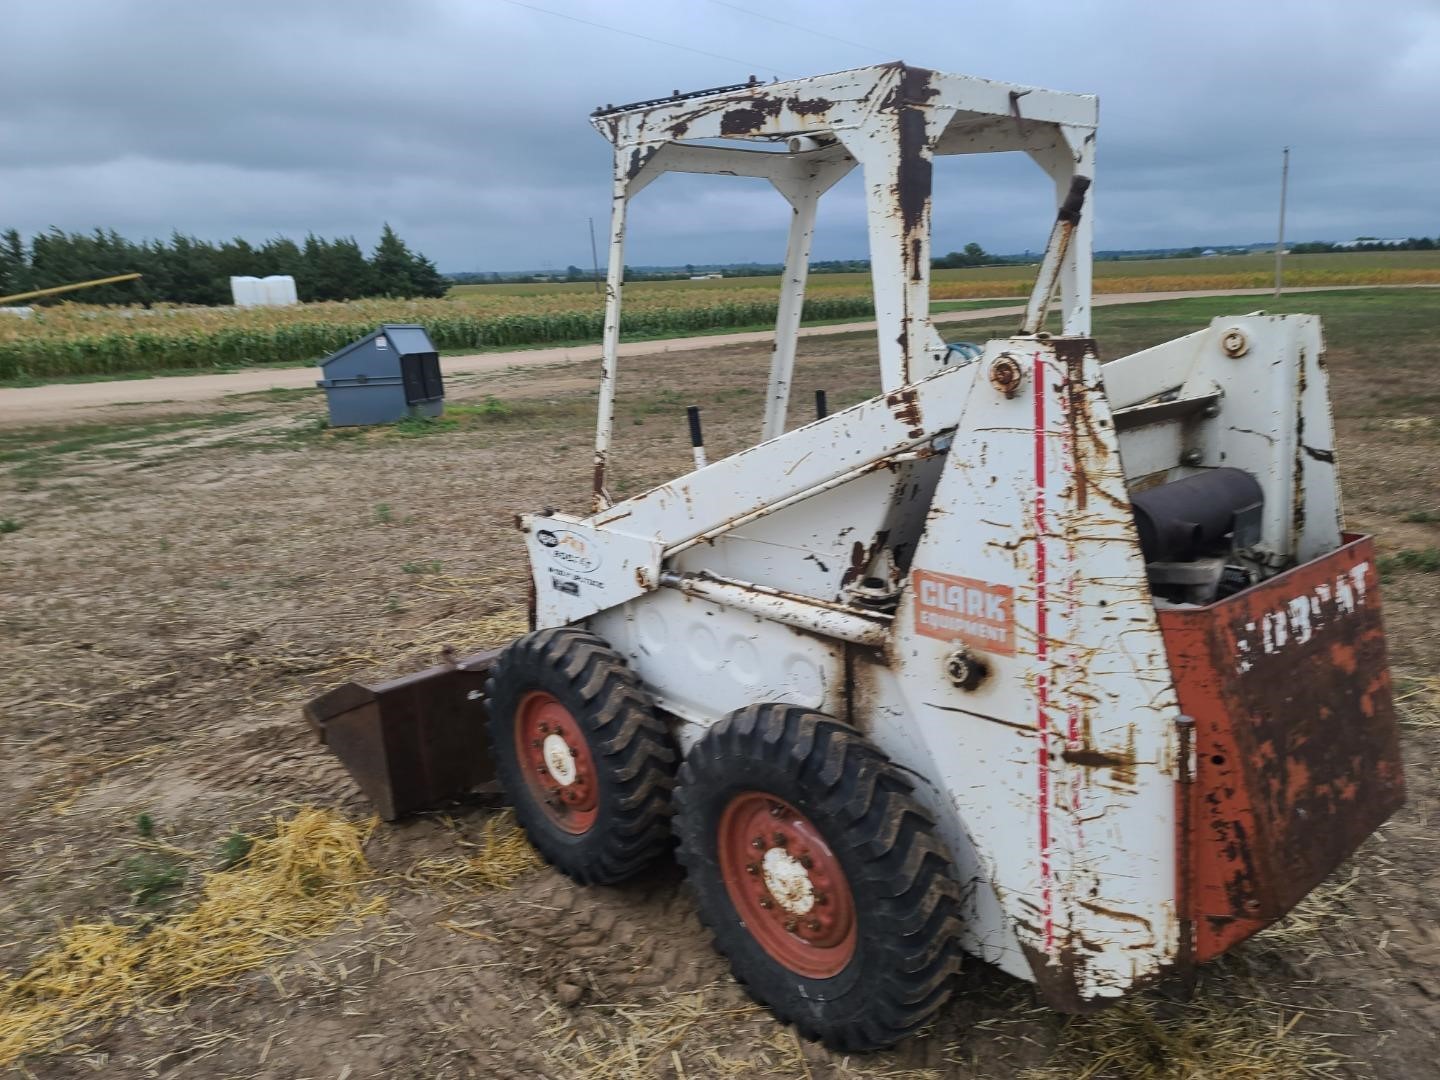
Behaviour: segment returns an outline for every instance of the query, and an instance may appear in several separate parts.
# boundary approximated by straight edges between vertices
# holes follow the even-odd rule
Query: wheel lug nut
[[[773,905],[773,901],[768,897],[761,897],[759,900],[759,906],[764,909],[770,909]]]
[[[823,905],[828,902],[828,898],[825,893],[817,891],[813,896],[813,900],[816,905]]]
[[[787,842],[787,838],[784,833],[778,831],[773,834],[773,841],[776,846],[784,846]]]
[[[794,932],[797,928],[798,924],[796,919],[791,918],[786,920],[784,927],[787,932]]]
[[[530,744],[532,748],[539,748],[543,745],[540,740],[536,739],[537,740],[531,740]]]
[[[808,929],[813,932],[817,932],[821,930],[821,922],[817,919],[810,919],[807,924]]]
[[[765,843],[762,837],[758,837],[752,838],[752,846],[757,849],[762,849],[765,847]]]
[[[798,861],[800,862],[801,866],[808,870],[813,867],[813,859],[808,855],[801,855]]]
[[[751,875],[756,875],[759,871],[759,866],[755,863],[750,863],[746,865],[746,872]]]
[[[772,804],[769,811],[772,817],[780,817],[783,813],[783,807],[778,804]]]

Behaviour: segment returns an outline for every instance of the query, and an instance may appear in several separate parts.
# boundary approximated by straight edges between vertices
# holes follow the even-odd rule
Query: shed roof
[[[379,328],[334,352],[318,362],[319,366],[324,367],[372,342],[381,335],[385,335],[396,356],[437,352],[424,327],[418,324],[382,324]]]

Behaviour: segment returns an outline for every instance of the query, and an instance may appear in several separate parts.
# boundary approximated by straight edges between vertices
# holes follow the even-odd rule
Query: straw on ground
[[[55,1049],[58,1041],[91,1023],[178,1001],[195,990],[226,985],[241,975],[291,952],[298,942],[331,932],[342,923],[380,913],[386,906],[383,898],[362,896],[359,885],[369,874],[362,846],[374,823],[356,824],[322,809],[306,808],[287,820],[277,820],[274,836],[258,839],[236,867],[207,875],[200,901],[192,910],[144,928],[108,920],[71,925],[20,977],[0,976],[0,1067],[9,1066],[25,1055]]]

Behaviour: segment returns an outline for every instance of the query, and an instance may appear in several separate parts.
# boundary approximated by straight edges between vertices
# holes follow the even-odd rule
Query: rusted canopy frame
[[[623,275],[626,210],[629,198],[666,170],[769,178],[793,208],[762,437],[771,439],[783,430],[818,197],[858,163],[864,171],[882,389],[889,391],[913,382],[944,364],[944,345],[929,320],[931,164],[936,154],[1025,151],[1052,177],[1061,206],[1076,176],[1092,177],[1096,100],[1091,96],[1059,93],[920,69],[896,63],[780,83],[733,88],[705,96],[689,96],[596,115],[591,122],[615,147],[604,357],[595,452],[594,499],[597,511],[611,504],[604,482],[611,438]],[[1057,271],[1066,334],[1089,333],[1091,216],[1086,212],[1069,232]],[[784,150],[743,150],[706,144],[726,139],[784,145]]]

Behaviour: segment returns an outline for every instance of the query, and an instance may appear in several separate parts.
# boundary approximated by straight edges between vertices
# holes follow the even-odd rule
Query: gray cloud
[[[1101,95],[1102,118],[1096,210],[1100,246],[1133,247],[1260,240],[1272,233],[1280,145],[1293,146],[1291,232],[1296,238],[1440,232],[1433,178],[1440,168],[1440,7],[1431,0],[1283,0],[1174,5],[1135,2],[881,3],[838,5],[817,0],[749,0],[738,5],[869,48],[791,29],[710,0],[625,3],[536,0],[534,6],[745,61],[742,65],[653,44],[498,0],[254,1],[241,5],[145,0],[53,0],[49,5],[7,5],[0,82],[0,223],[24,229],[114,227],[135,238],[179,229],[208,237],[351,233],[369,245],[386,219],[447,269],[515,268],[588,262],[587,216],[602,224],[608,205],[608,148],[585,119],[594,106],[772,74],[801,75],[892,60]],[[778,258],[786,224],[783,203],[760,185],[669,176],[636,199],[630,256],[635,263]],[[1040,172],[1023,160],[945,161],[937,185],[937,247],[945,251],[972,239],[999,251],[1043,244],[1051,194]],[[854,177],[823,205],[817,258],[864,254],[863,207]]]

